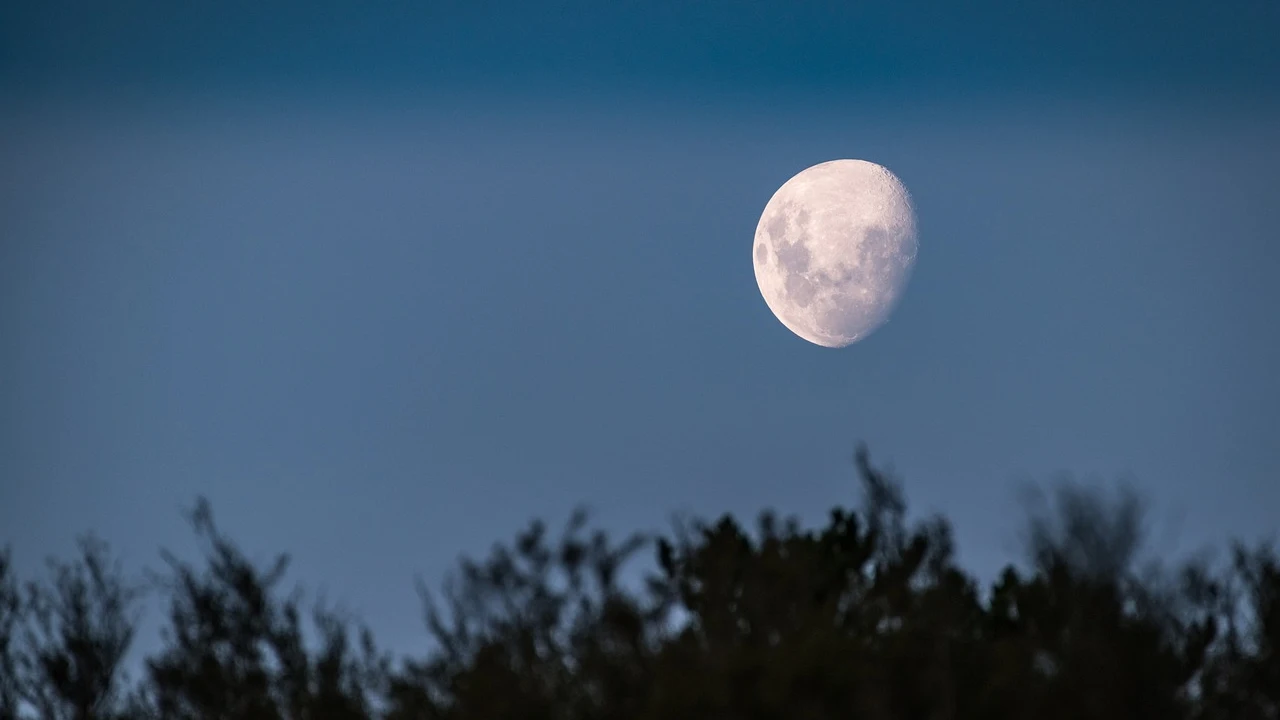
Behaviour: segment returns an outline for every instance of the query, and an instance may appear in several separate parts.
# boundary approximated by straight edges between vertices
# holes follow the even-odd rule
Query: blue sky
[[[1280,7],[1273,2],[1009,4],[899,3],[327,3],[42,3],[7,3],[0,11],[0,534],[27,571],[92,529],[114,544],[131,568],[158,564],[157,547],[193,550],[180,510],[204,493],[226,529],[257,557],[290,550],[298,580],[352,606],[397,650],[421,646],[414,573],[434,583],[462,552],[480,553],[537,515],[558,523],[580,502],[613,530],[662,529],[672,512],[753,514],[768,506],[817,522],[831,505],[856,501],[849,457],[857,439],[903,474],[914,508],[954,518],[963,559],[984,573],[1015,556],[1018,482],[1074,474],[1132,481],[1155,501],[1156,540],[1170,550],[1272,531],[1280,502],[1280,323],[1276,323],[1280,169]],[[772,317],[756,289],[750,257],[755,222],[772,192],[801,168],[848,156],[889,166],[912,192],[922,233],[915,274],[890,322],[864,341],[838,352],[802,342]]]

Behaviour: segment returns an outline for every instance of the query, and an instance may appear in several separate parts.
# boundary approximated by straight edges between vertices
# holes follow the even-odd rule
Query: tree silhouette
[[[283,592],[287,556],[260,567],[217,529],[208,503],[200,501],[189,517],[204,550],[202,566],[164,554],[166,568],[149,583],[168,606],[163,648],[144,660],[145,675],[132,684],[119,671],[133,633],[139,585],[126,580],[102,543],[86,539],[74,563],[53,563],[49,582],[18,584],[7,551],[0,554],[0,718],[119,718],[295,720],[620,720],[1033,719],[1275,720],[1280,717],[1280,563],[1272,546],[1234,544],[1228,563],[1193,562],[1170,568],[1142,562],[1142,503],[1135,495],[1062,484],[1027,521],[1027,564],[1008,566],[988,588],[956,564],[951,527],[942,516],[909,523],[902,485],[859,450],[854,460],[863,496],[856,508],[834,507],[824,525],[813,529],[764,511],[750,531],[732,517],[681,522],[654,538],[631,534],[615,544],[579,510],[555,538],[537,521],[479,561],[465,559],[437,593],[420,584],[425,624],[435,647],[426,657],[392,660],[353,619],[298,592]],[[647,548],[656,563],[638,589],[620,584],[622,568]]]
[[[144,687],[142,712],[166,719],[272,720],[286,718],[354,720],[371,716],[371,698],[382,663],[367,632],[361,636],[363,655],[355,656],[348,628],[339,615],[318,607],[311,616],[321,641],[319,650],[309,649],[304,632],[300,594],[282,597],[276,591],[288,565],[287,556],[280,555],[268,569],[258,568],[215,527],[210,507],[203,499],[191,514],[191,522],[206,549],[208,565],[202,573],[168,554],[164,555],[171,572],[159,580],[170,596],[169,624],[165,630],[166,648],[147,662],[149,677]]]
[[[22,685],[19,680],[19,659],[18,636],[24,615],[18,583],[13,574],[10,550],[0,551],[0,720],[15,720],[20,717],[20,707],[22,700]]]
[[[108,546],[91,535],[80,540],[80,555],[74,563],[49,561],[51,584],[29,583],[22,594],[10,574],[7,550],[0,565],[0,667],[5,671],[0,683],[0,712],[7,717],[22,717],[24,705],[48,720],[94,720],[122,717],[129,689],[121,668],[133,638],[136,621],[134,610],[139,591],[122,580],[119,566],[111,564]]]

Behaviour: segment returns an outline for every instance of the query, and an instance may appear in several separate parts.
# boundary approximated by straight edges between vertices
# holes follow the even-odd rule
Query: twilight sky
[[[157,548],[194,549],[180,509],[207,494],[221,525],[257,558],[290,550],[296,579],[349,605],[395,650],[422,645],[414,573],[434,584],[462,552],[478,554],[537,515],[558,524],[580,502],[613,530],[662,529],[673,511],[750,516],[767,506],[817,522],[831,505],[856,501],[849,457],[858,439],[902,474],[916,512],[944,511],[955,521],[962,559],[982,573],[1013,557],[1018,519],[1015,483],[1073,474],[1131,480],[1154,500],[1157,547],[1168,552],[1273,530],[1280,511],[1280,285],[1280,6],[1272,0],[1047,3],[803,2],[118,2],[31,1],[0,5],[0,532],[26,573],[91,529],[110,541],[131,569],[158,564]],[[891,321],[866,340],[839,352],[800,341],[769,314],[752,277],[752,232],[770,194],[801,168],[847,156],[887,165],[912,192],[922,233],[916,271]]]

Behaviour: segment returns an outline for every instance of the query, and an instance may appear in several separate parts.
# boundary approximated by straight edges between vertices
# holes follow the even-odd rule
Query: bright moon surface
[[[899,179],[883,166],[861,160],[844,159],[825,162],[808,168],[788,180],[768,201],[756,229],[753,255],[756,280],[768,307],[787,328],[806,340],[824,347],[843,348],[863,338],[884,323],[907,283],[917,252],[916,222],[909,195]]]

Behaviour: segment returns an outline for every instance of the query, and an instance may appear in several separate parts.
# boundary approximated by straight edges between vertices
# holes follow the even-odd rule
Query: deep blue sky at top
[[[557,523],[578,502],[614,530],[661,529],[672,511],[750,516],[766,505],[816,521],[832,504],[856,501],[848,461],[856,439],[903,473],[915,509],[953,517],[963,558],[985,573],[1012,556],[1017,531],[1014,481],[1071,472],[1131,478],[1154,499],[1165,550],[1270,530],[1280,507],[1280,292],[1272,283],[1280,258],[1280,6],[1273,2],[596,2],[590,3],[6,2],[0,9],[0,533],[27,570],[89,529],[111,541],[132,568],[155,563],[157,546],[192,550],[179,510],[204,493],[224,526],[256,554],[293,551],[300,581],[325,585],[402,648],[418,644],[414,572],[435,581],[461,552],[478,553],[538,515]],[[890,323],[856,346],[835,352],[796,339],[768,313],[752,278],[751,239],[759,213],[776,187],[808,165],[842,156],[875,160],[897,172],[913,195],[922,227],[917,271]]]
[[[56,0],[6,3],[0,33],[6,84],[35,89],[57,84],[117,89],[126,85],[185,92],[214,87],[231,92],[253,88],[323,93],[341,85],[378,94],[465,88],[496,93],[594,89],[623,94],[640,89],[667,96],[679,89],[701,97],[735,91],[749,93],[838,91],[855,97],[875,92],[909,96],[1112,91],[1145,94],[1203,89],[1246,95],[1264,91],[1274,95],[1279,62],[1273,42],[1278,10],[1268,0],[1238,0],[1222,5],[1204,2],[975,2],[958,5],[922,0],[882,3],[825,1],[791,3],[715,0],[696,2],[355,2],[126,2],[103,4]]]

